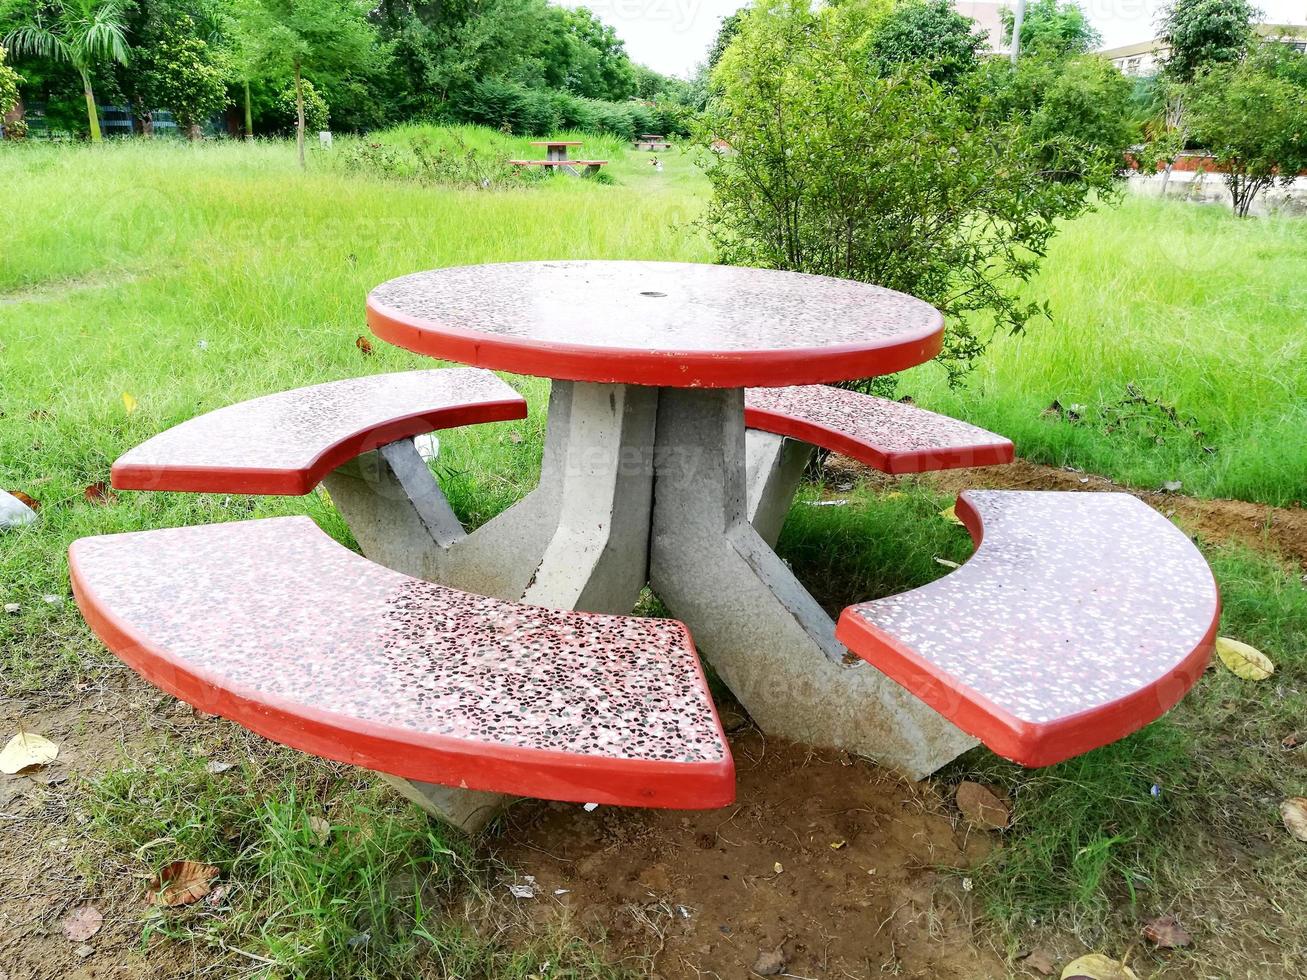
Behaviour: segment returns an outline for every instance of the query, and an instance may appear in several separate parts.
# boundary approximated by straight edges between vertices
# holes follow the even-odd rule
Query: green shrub
[[[723,262],[788,269],[878,283],[922,298],[944,312],[948,326],[941,362],[956,381],[988,345],[993,325],[1015,332],[1048,309],[1023,298],[1022,286],[1034,275],[1059,222],[1091,209],[1097,193],[1109,191],[1123,161],[1126,127],[1108,125],[1125,113],[1127,85],[1120,83],[1120,105],[1106,108],[1102,126],[1082,140],[1057,130],[1075,110],[1075,92],[1036,93],[1023,103],[1010,92],[1023,78],[999,60],[941,83],[926,62],[886,66],[873,48],[886,8],[872,0],[851,0],[814,9],[804,0],[760,0],[743,22],[712,74],[715,96],[705,114],[701,140],[724,139],[735,152],[717,155],[707,173],[714,192],[703,223]],[[1077,80],[1093,74],[1108,95],[1115,91],[1090,68],[1074,66]],[[1049,70],[1054,77],[1068,69],[1063,61]]]

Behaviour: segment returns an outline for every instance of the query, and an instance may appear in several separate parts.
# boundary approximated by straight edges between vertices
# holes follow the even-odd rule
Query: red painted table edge
[[[309,493],[332,470],[354,458],[392,442],[433,431],[475,424],[527,418],[528,408],[525,400],[519,397],[417,412],[400,418],[387,420],[384,424],[352,433],[328,447],[307,466],[290,469],[238,467],[131,464],[118,461],[111,467],[111,486],[123,490],[197,492],[299,496]]]
[[[846,608],[840,616],[835,637],[852,649],[856,645],[868,652],[857,654],[966,732],[976,738],[1000,756],[1030,768],[1049,766],[1121,739],[1147,725],[1172,708],[1199,680],[1212,656],[1220,617],[1220,595],[1213,579],[1217,597],[1212,621],[1194,650],[1154,682],[1110,703],[1045,723],[1027,723],[946,674],[905,645]],[[962,492],[954,509],[979,548],[983,541],[983,521]]]
[[[560,380],[682,388],[722,388],[777,387],[858,379],[897,372],[934,358],[943,346],[943,318],[936,310],[931,326],[915,333],[873,345],[862,344],[760,351],[651,351],[532,340],[425,322],[378,302],[369,294],[366,313],[369,328],[381,339],[411,351],[474,366]]]
[[[745,406],[745,427],[795,439],[840,453],[888,474],[908,474],[955,468],[1008,464],[1014,460],[1014,446],[1011,441],[1001,438],[990,444],[941,449],[937,448],[905,451],[884,450],[852,437],[845,432],[794,417],[775,410]]]
[[[76,541],[69,550],[70,579],[75,600],[88,625],[117,656],[151,684],[202,711],[230,719],[261,736],[315,756],[411,779],[475,790],[568,801],[669,809],[705,809],[726,806],[735,800],[735,771],[727,740],[713,711],[725,757],[713,763],[666,763],[658,761],[583,757],[557,751],[508,747],[415,732],[327,712],[278,698],[233,691],[169,658],[165,651],[153,649],[127,625],[99,604],[79,573]],[[707,683],[687,629],[686,642],[704,691]],[[579,786],[577,773],[593,774]]]

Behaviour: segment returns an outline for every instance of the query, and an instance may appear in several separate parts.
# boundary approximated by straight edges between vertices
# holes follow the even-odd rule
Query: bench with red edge
[[[1012,441],[973,425],[922,409],[914,405],[824,385],[747,389],[745,399],[745,423],[749,428],[791,438],[849,456],[885,473],[899,474],[1010,463],[1014,454]]]
[[[567,168],[584,167],[589,175],[598,171],[601,167],[607,165],[609,161],[605,160],[583,160],[567,158],[561,159],[533,160],[508,160],[509,164],[516,167],[535,166],[550,168]]]
[[[73,593],[88,623],[111,650],[153,684],[206,712],[222,715],[269,739],[323,757],[410,779],[469,789],[570,801],[693,809],[723,806],[734,800],[734,765],[686,627],[672,620],[577,613],[494,600],[406,576],[369,561],[338,544],[306,517],[288,517],[102,536],[75,541],[69,553]]]
[[[301,495],[310,492],[326,474],[346,462],[386,444],[436,430],[472,424],[526,418],[526,400],[490,371],[474,368],[453,368],[372,375],[285,391],[220,408],[164,431],[122,456],[112,467],[111,484],[118,489]]]
[[[1122,493],[965,490],[955,508],[978,547],[964,566],[921,588],[844,609],[835,636],[851,650],[1005,758],[1027,766],[1050,765],[1122,738],[1167,712],[1196,682],[1211,657],[1220,609],[1218,590],[1205,560],[1184,533],[1136,497]]]

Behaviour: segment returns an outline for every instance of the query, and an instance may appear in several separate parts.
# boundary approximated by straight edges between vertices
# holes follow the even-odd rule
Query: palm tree
[[[92,143],[100,141],[101,133],[89,70],[95,61],[107,57],[124,64],[128,60],[124,0],[54,0],[49,6],[35,4],[26,22],[6,35],[3,42],[19,54],[29,54],[69,63],[76,69],[82,80]]]

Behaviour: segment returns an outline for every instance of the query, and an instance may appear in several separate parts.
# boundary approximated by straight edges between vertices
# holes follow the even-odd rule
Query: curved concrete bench
[[[474,368],[454,368],[373,375],[284,391],[217,409],[164,431],[124,455],[112,466],[111,485],[120,489],[299,495],[310,492],[326,475],[340,465],[378,447],[430,431],[470,424],[526,418],[528,405],[516,391],[489,371]]]
[[[1165,713],[1198,680],[1212,653],[1220,606],[1216,584],[1202,555],[1179,529],[1138,499],[1121,493],[966,490],[955,509],[978,545],[974,556],[959,569],[922,588],[844,609],[835,636],[853,651],[1002,756],[1027,766],[1047,766],[1122,738]]]
[[[970,424],[907,404],[825,385],[747,389],[745,399],[745,421],[747,428],[788,437],[847,455],[885,473],[897,474],[1010,463],[1014,454],[1012,441]]]
[[[302,516],[86,538],[73,543],[69,558],[74,594],[87,621],[113,652],[158,687],[207,712],[227,717],[261,735],[312,754],[411,779],[469,789],[574,801],[675,808],[718,808],[734,799],[734,767],[690,637],[680,622],[561,611],[489,599],[395,573],[342,547]]]

